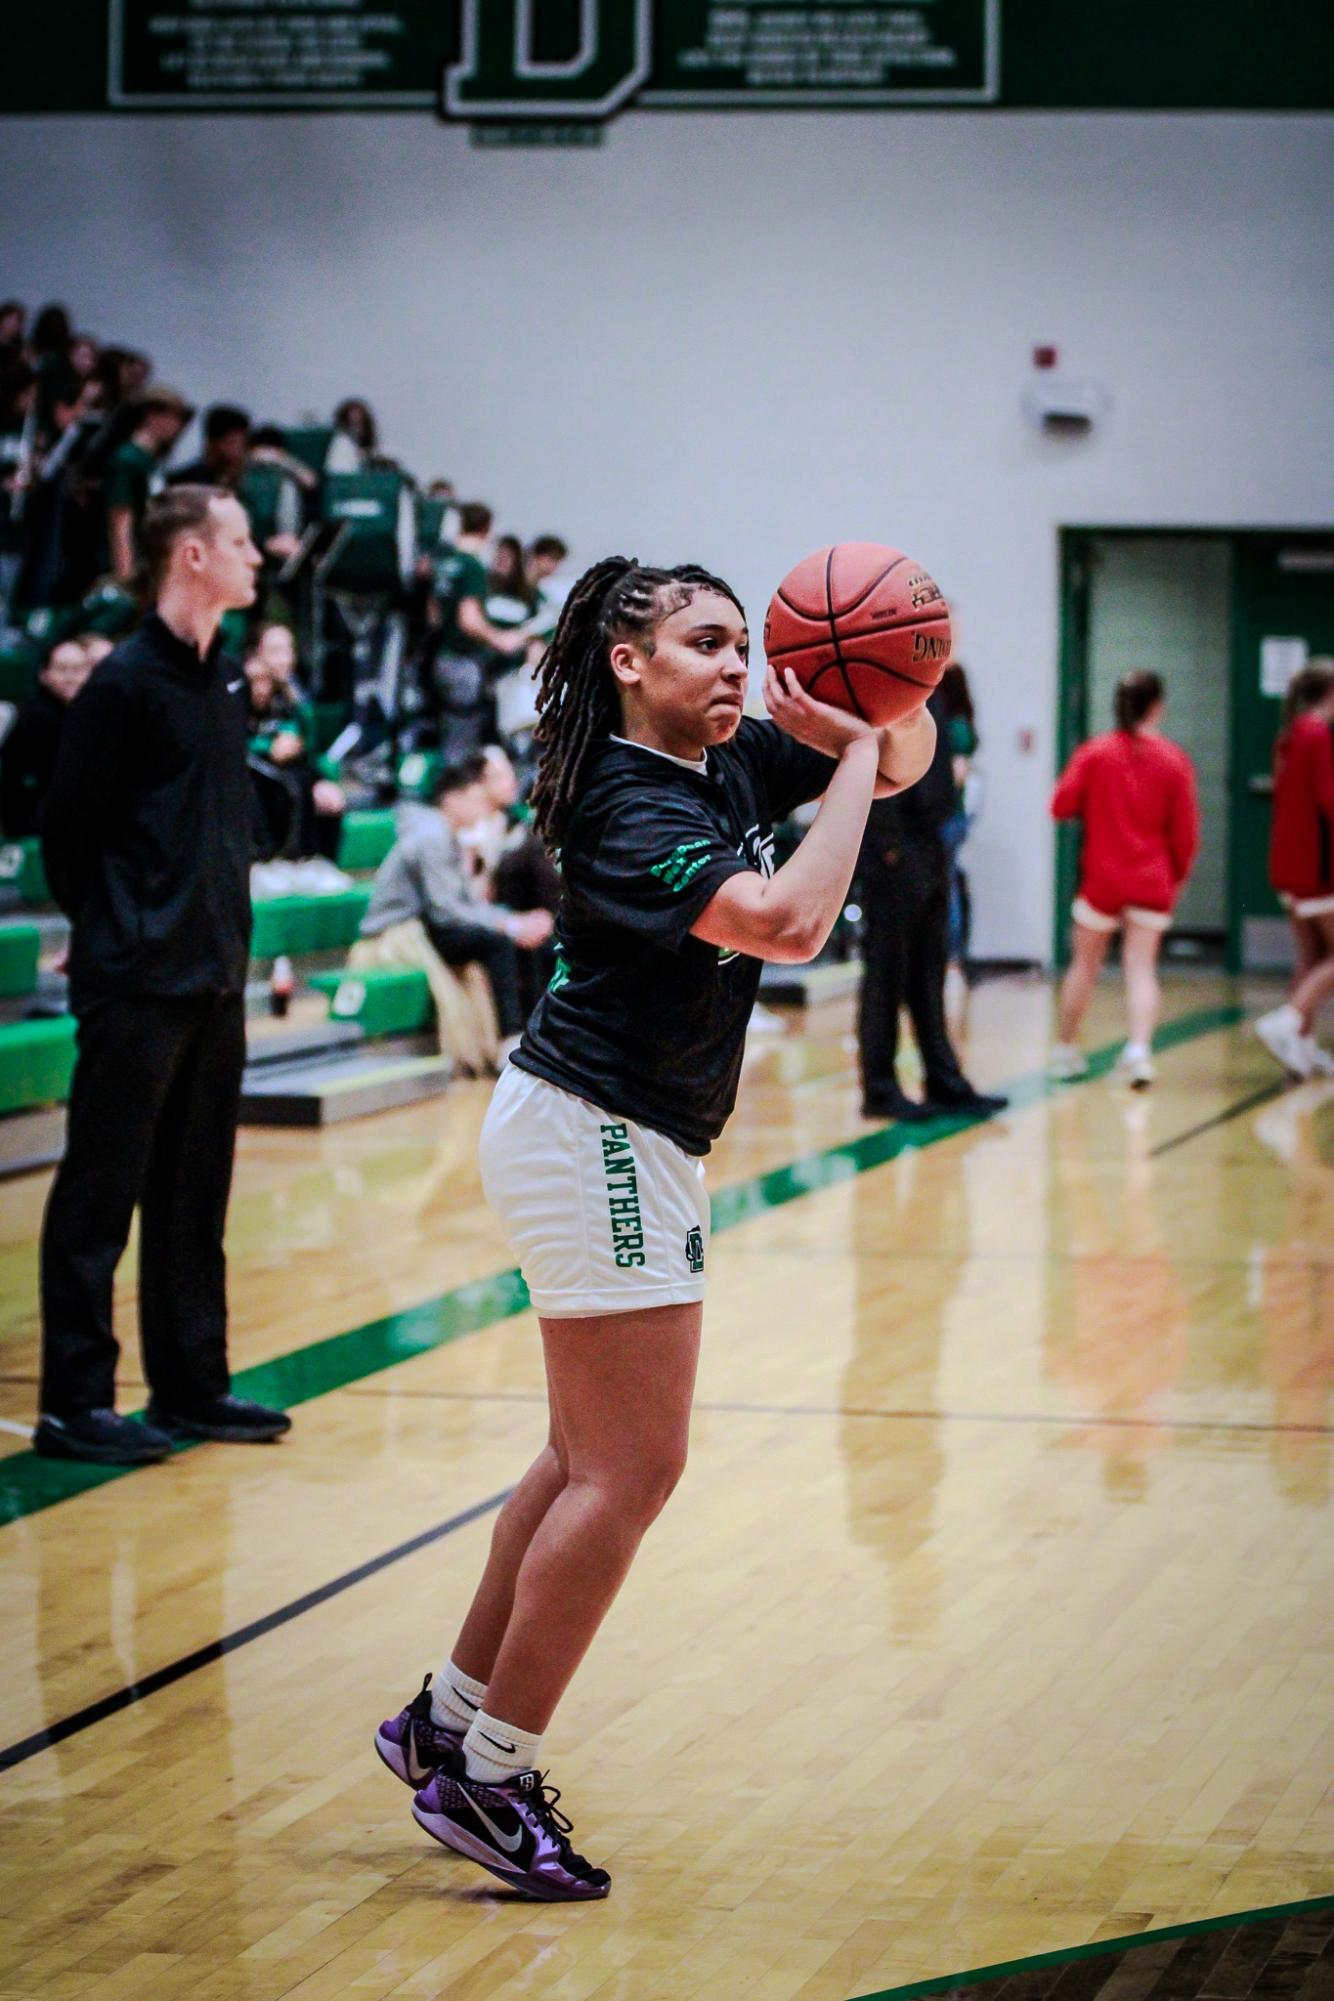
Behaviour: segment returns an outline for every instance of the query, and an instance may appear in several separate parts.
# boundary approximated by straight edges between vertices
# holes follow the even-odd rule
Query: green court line
[[[914,2001],[914,1997],[934,1995],[1051,1966],[1073,1964],[1093,1957],[1130,1951],[1146,1945],[1259,1922],[1273,1921],[1321,1909],[1334,1909],[1334,1893],[1295,1902],[1182,1923],[1016,1959],[950,1975],[938,1976],[856,1997],[853,2001]]]
[[[324,1339],[235,1374],[235,1391],[288,1410],[525,1311],[529,1304],[527,1289],[517,1268],[462,1285],[405,1310]],[[954,1114],[917,1125],[894,1124],[799,1158],[783,1166],[719,1189],[712,1199],[712,1229],[724,1231],[793,1200],[829,1188],[882,1165],[906,1151],[934,1145],[979,1122],[975,1117]],[[42,1458],[29,1449],[0,1459],[0,1525],[16,1521],[141,1469],[97,1466]],[[1243,1007],[1232,1005],[1195,1010],[1164,1025],[1155,1039],[1156,1049],[1167,1050],[1236,1024],[1246,1016]],[[1013,1110],[1022,1110],[1074,1086],[1053,1084],[1039,1072],[1005,1085]],[[1089,1081],[1112,1070],[1121,1045],[1117,1042],[1089,1055]],[[177,1450],[194,1450],[193,1443],[183,1442]]]

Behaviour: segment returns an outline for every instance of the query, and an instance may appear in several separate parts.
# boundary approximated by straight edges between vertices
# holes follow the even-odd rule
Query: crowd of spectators
[[[566,546],[558,536],[493,535],[493,510],[480,500],[459,500],[449,479],[420,480],[382,449],[374,411],[361,396],[341,401],[326,424],[276,425],[231,402],[198,409],[188,396],[158,380],[149,355],[81,332],[65,306],[51,303],[32,316],[20,302],[0,303],[0,652],[10,664],[0,716],[0,832],[17,839],[35,831],[65,707],[103,651],[136,623],[140,608],[140,529],[150,497],[168,484],[208,484],[234,493],[246,507],[265,562],[255,614],[230,619],[224,639],[244,664],[250,690],[257,860],[335,859],[346,805],[394,799],[402,756],[416,752],[453,766],[502,741],[523,766],[534,719],[535,666],[559,611]],[[358,573],[340,590],[340,569],[327,563],[328,590],[308,589],[318,558],[332,547],[333,493],[369,476],[342,511],[351,536],[377,508],[393,509],[392,569]]]

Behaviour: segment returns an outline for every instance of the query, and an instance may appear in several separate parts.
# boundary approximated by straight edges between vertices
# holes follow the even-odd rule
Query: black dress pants
[[[485,926],[461,922],[428,926],[431,941],[446,964],[453,968],[475,962],[481,964],[489,982],[495,1002],[500,1035],[504,1038],[521,1033],[526,1019],[520,978],[519,949],[513,941],[502,933]]]
[[[144,1371],[155,1399],[170,1410],[189,1409],[228,1391],[226,1276],[223,1238],[231,1184],[245,1046],[244,1006],[240,996],[102,998],[78,1009],[78,1058],[72,1083],[66,1149],[49,1198],[41,1239],[42,1412],[65,1417],[114,1404],[118,1346],[112,1329],[113,1279],[128,1239],[134,1208],[140,1205],[139,1312]]]
[[[900,1009],[907,1006],[922,1059],[927,1097],[968,1088],[946,1028],[944,1004],[951,861],[943,842],[930,834],[906,841],[885,856],[864,849],[860,880],[864,918],[863,973],[858,1022],[863,1094],[868,1099],[895,1091]]]

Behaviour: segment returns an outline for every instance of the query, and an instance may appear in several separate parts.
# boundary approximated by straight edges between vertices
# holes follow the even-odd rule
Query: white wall
[[[502,526],[565,531],[582,561],[618,548],[659,560],[701,558],[736,580],[758,628],[769,589],[790,562],[829,539],[866,538],[905,544],[934,571],[959,610],[963,655],[978,682],[990,794],[971,853],[981,952],[1042,956],[1050,940],[1051,858],[1045,801],[1053,754],[1058,523],[1300,524],[1334,517],[1334,284],[1329,253],[1334,120],[1197,116],[636,114],[622,119],[599,152],[483,152],[425,118],[11,120],[0,123],[0,292],[69,298],[89,327],[149,346],[163,376],[200,398],[235,397],[278,419],[364,392],[379,411],[386,445],[423,473],[445,472],[498,505]],[[1113,397],[1108,421],[1088,443],[1057,445],[1028,430],[1018,411],[1034,342],[1057,342],[1064,370],[1104,381]]]

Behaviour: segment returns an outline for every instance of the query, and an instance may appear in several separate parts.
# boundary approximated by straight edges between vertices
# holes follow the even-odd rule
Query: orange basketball
[[[938,683],[950,657],[952,640],[949,608],[938,586],[913,558],[891,547],[869,543],[842,543],[811,554],[786,575],[771,600],[764,625],[764,652],[778,673],[790,667],[810,694],[822,702],[850,711],[879,726],[901,719],[923,703]]]

